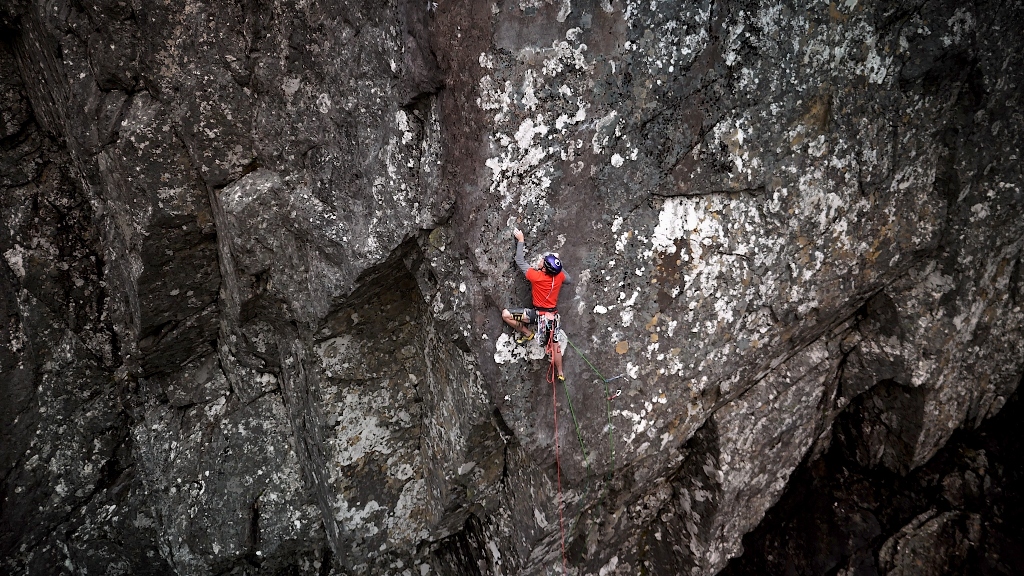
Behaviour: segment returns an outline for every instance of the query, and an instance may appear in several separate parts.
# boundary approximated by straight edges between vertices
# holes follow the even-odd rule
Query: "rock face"
[[[1024,515],[1024,465],[1017,431],[1023,407],[1019,391],[999,414],[975,430],[959,431],[935,458],[906,476],[860,464],[843,442],[835,443],[824,457],[801,465],[793,475],[782,499],[767,515],[757,529],[744,537],[745,555],[731,561],[721,576],[764,574],[1016,574],[1024,563],[1024,554],[1019,545]],[[848,430],[842,415],[837,423],[840,437]]]
[[[8,573],[205,574],[714,574],[742,552],[741,540],[781,497],[795,469],[821,460],[835,442],[863,469],[905,476],[931,460],[958,428],[974,428],[1001,409],[1024,374],[1022,117],[1024,4],[853,0],[829,3],[518,0],[493,2],[13,1],[0,8],[0,173],[3,225],[0,229],[0,347],[3,504],[0,510],[0,562]],[[549,385],[540,344],[515,345],[498,312],[529,297],[512,260],[511,228],[525,230],[529,255],[556,249],[578,281],[562,292],[560,312],[569,338],[565,387]],[[961,559],[978,523],[968,514],[934,509],[892,529],[871,561],[878,574],[905,574],[931,549]]]

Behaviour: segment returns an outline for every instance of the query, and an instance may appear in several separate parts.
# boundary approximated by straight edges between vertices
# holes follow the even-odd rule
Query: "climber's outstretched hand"
[[[524,240],[524,235],[522,231],[518,229],[514,229],[513,235],[518,242],[523,242]]]

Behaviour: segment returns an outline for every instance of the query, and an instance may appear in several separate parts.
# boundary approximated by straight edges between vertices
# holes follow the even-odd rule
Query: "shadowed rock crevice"
[[[504,443],[487,407],[479,379],[466,352],[461,329],[452,335],[425,303],[421,286],[430,289],[433,276],[416,239],[403,243],[385,262],[362,273],[352,294],[331,312],[316,337],[315,351],[318,359],[325,416],[326,482],[335,496],[333,514],[339,521],[339,536],[334,548],[341,562],[351,562],[367,553],[375,565],[384,565],[391,556],[387,549],[408,547],[423,538],[443,538],[462,527],[457,522],[469,522],[470,502],[487,498],[500,482],[504,469]]]
[[[794,474],[784,497],[769,511],[761,525],[743,539],[744,555],[732,561],[721,574],[728,576],[786,573],[814,576],[830,574],[908,574],[935,575],[967,573],[989,575],[1019,573],[1024,567],[1024,558],[1017,544],[1024,535],[1022,488],[1024,484],[1024,460],[1020,458],[1019,420],[1023,406],[1017,393],[997,416],[973,430],[961,431],[925,465],[902,477],[880,465],[866,466],[837,442],[822,459],[802,465]]]
[[[716,543],[720,501],[722,497],[722,484],[718,433],[713,422],[709,420],[685,446],[686,458],[675,474],[670,478],[671,496],[659,509],[652,510],[652,522],[642,531],[642,540],[638,547],[637,565],[642,571],[656,574],[672,571],[682,574],[708,571],[708,562],[717,563],[716,559],[706,557],[706,553]]]
[[[909,472],[923,424],[926,391],[920,388],[909,388],[888,380],[881,382],[867,392],[856,398],[845,410],[844,414],[835,424],[836,442],[852,459],[865,468],[873,468],[880,465],[904,475]]]
[[[463,529],[437,543],[434,552],[436,567],[442,574],[461,574],[469,576],[479,576],[492,573],[495,567],[491,563],[491,559],[487,549],[487,542],[479,519],[474,515],[470,515],[467,519]]]

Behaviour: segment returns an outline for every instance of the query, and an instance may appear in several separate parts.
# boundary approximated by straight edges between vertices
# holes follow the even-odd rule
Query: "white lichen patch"
[[[412,546],[429,536],[425,523],[424,504],[427,497],[425,481],[421,479],[406,483],[390,516],[387,521],[389,542],[398,546]]]
[[[654,22],[636,17],[644,5],[653,6],[652,4],[638,0],[628,0],[622,15],[630,28],[645,30],[638,42],[627,41],[622,49],[629,52],[646,67],[646,73],[656,79],[660,75],[671,74],[692,64],[694,60],[707,46],[710,39],[708,21],[711,14],[711,5],[695,3],[680,11],[678,17]]]
[[[301,85],[301,79],[297,77],[287,78],[283,81],[281,88],[287,98],[291,99],[298,91]]]
[[[329,377],[344,376],[353,366],[354,361],[358,363],[359,347],[351,335],[343,335],[325,341],[317,345],[315,350],[325,371],[325,375]]]
[[[339,499],[336,506],[335,519],[351,530],[361,533],[366,536],[375,536],[380,530],[374,522],[381,520],[384,514],[380,513],[383,509],[375,499],[364,504],[356,503],[351,505],[344,499]]]
[[[412,141],[415,135],[410,125],[408,115],[404,110],[398,110],[395,114],[395,119],[398,130],[402,133],[401,144],[405,145]]]
[[[539,360],[545,358],[545,353],[543,348],[537,338],[522,344],[517,343],[515,337],[503,332],[495,342],[495,348],[494,359],[497,364],[507,364],[516,363],[522,361]]]
[[[24,262],[26,251],[22,246],[16,244],[11,248],[4,252],[4,258],[11,269],[18,278],[25,278],[25,271]]]
[[[275,188],[281,186],[282,180],[274,173],[264,170],[260,170],[249,175],[221,191],[221,201],[225,211],[232,213],[242,213],[250,204],[263,202],[265,205],[264,199],[272,195]]]
[[[483,110],[494,113],[490,133],[491,153],[485,162],[491,177],[490,189],[502,208],[514,207],[519,214],[548,214],[548,199],[551,189],[559,175],[558,162],[574,162],[584,142],[580,132],[594,128],[586,125],[589,103],[582,95],[588,92],[588,75],[593,71],[593,63],[586,58],[587,46],[581,40],[583,29],[575,28],[566,31],[565,40],[556,40],[549,46],[526,46],[518,52],[515,65],[503,67],[497,54],[484,53],[479,56],[480,66],[488,72],[479,80],[477,105]],[[544,222],[531,219],[532,227],[525,231],[529,234]],[[574,170],[583,170],[582,164]]]
[[[547,135],[549,128],[541,122],[541,118],[538,117],[537,122],[530,118],[525,119],[520,125],[514,136],[514,138],[520,150],[525,151],[529,154],[535,137]],[[534,161],[528,165],[535,165],[539,158]]]
[[[973,32],[975,28],[975,21],[973,13],[962,7],[957,9],[953,16],[946,22],[950,32],[940,38],[946,48],[947,47],[958,44],[970,39],[969,33]]]
[[[381,423],[368,407],[374,404],[373,399],[364,399],[356,394],[348,394],[341,413],[338,417],[336,431],[331,441],[335,448],[335,463],[339,466],[347,466],[357,462],[372,452],[381,455],[389,455],[394,448],[391,442],[391,431]]]

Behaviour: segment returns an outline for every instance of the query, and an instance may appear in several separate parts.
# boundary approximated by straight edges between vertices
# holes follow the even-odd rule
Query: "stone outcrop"
[[[0,8],[0,182],[2,186],[0,372],[3,496],[0,519],[0,560],[6,572],[144,574],[544,574],[716,573],[743,551],[742,540],[782,496],[793,472],[826,457],[837,444],[863,469],[908,476],[931,460],[958,428],[975,428],[1002,408],[1024,374],[1021,81],[1024,7],[1020,4],[851,0],[829,3],[518,0],[493,2],[13,1]],[[565,387],[549,385],[540,344],[515,345],[498,312],[529,297],[511,260],[513,227],[525,230],[529,255],[556,249],[577,281],[561,293],[560,313],[569,338]],[[878,573],[905,574],[921,549],[965,558],[973,518],[936,507],[894,528],[871,559]]]
[[[860,464],[845,442],[836,442],[824,457],[803,463],[793,475],[782,499],[770,510],[758,528],[744,537],[745,555],[732,561],[720,574],[724,576],[789,573],[812,574],[1014,574],[1022,563],[1019,538],[1024,500],[1019,489],[1024,478],[1024,464],[1015,435],[1023,406],[1018,391],[996,417],[971,430],[960,430],[934,458],[905,476],[885,469]],[[837,424],[839,438],[857,430],[843,422],[850,416],[842,416]]]

